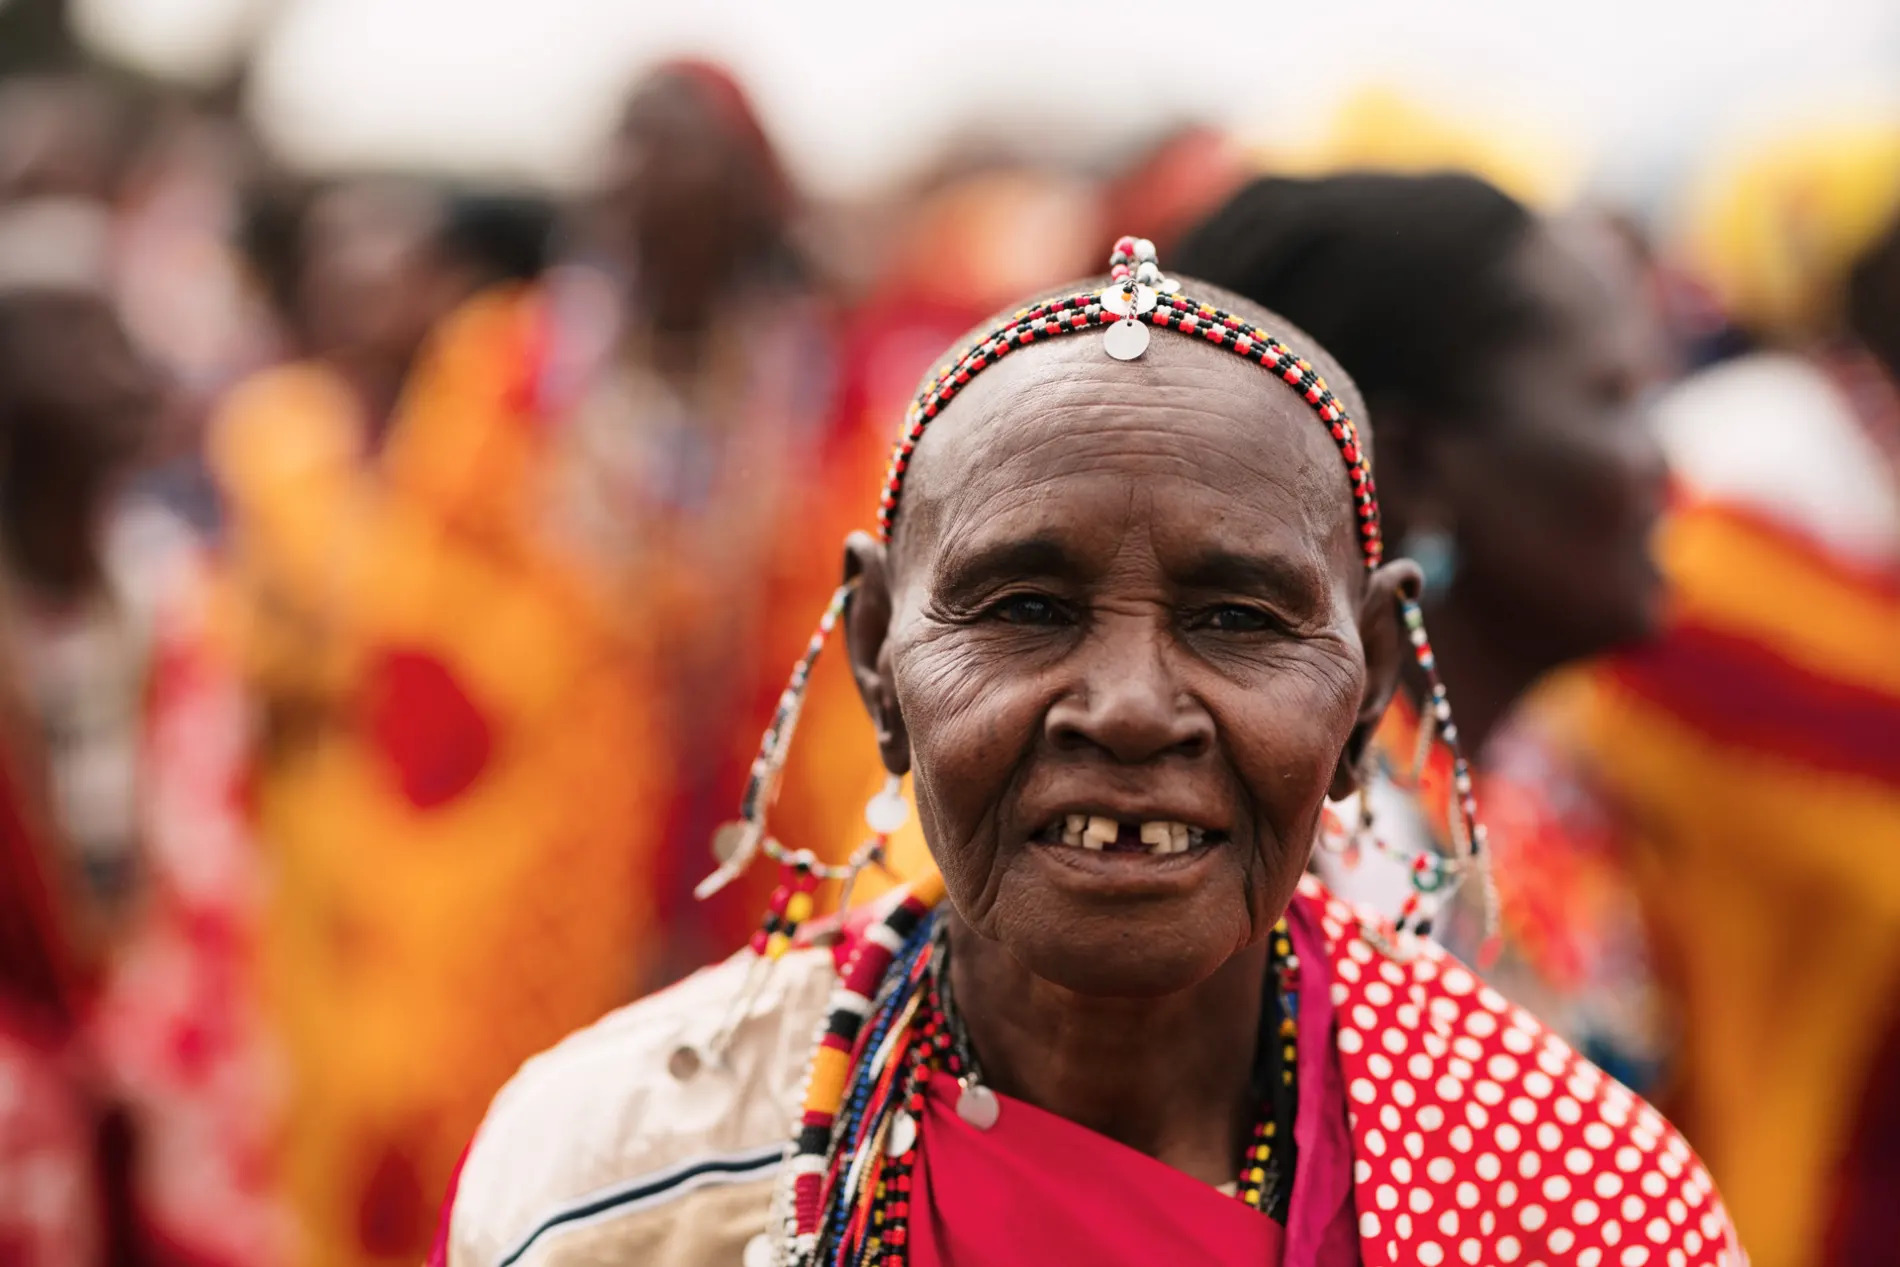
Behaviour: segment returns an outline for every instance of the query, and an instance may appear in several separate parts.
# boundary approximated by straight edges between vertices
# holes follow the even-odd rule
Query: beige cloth
[[[746,951],[658,994],[619,1010],[527,1063],[497,1097],[470,1150],[450,1215],[449,1267],[734,1267],[747,1261],[746,1245],[765,1230],[774,1183],[802,1095],[812,1044],[836,978],[829,950],[800,950],[786,955],[765,976],[722,1053],[713,1051],[713,1040],[743,992],[754,957]]]

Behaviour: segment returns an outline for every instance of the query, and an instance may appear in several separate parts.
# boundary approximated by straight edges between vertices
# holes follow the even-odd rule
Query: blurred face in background
[[[99,84],[76,78],[26,78],[0,86],[0,198],[59,197],[106,199],[112,195],[121,156],[123,121],[108,90]]]
[[[310,205],[303,222],[296,300],[297,318],[308,353],[344,361],[405,368],[446,306],[436,264],[442,212],[439,200],[430,192],[405,185],[349,184],[319,195]]]
[[[1526,317],[1519,332],[1476,378],[1469,425],[1439,429],[1433,466],[1438,490],[1458,527],[1460,565],[1454,592],[1567,658],[1642,639],[1652,633],[1661,617],[1662,585],[1649,544],[1664,505],[1666,470],[1650,417],[1649,398],[1667,368],[1666,346],[1651,306],[1641,300],[1639,268],[1627,245],[1597,221],[1580,219],[1541,222],[1518,246],[1509,267]]]
[[[696,288],[717,288],[782,232],[786,195],[776,164],[749,106],[735,84],[710,67],[665,68],[648,77],[632,94],[609,152],[603,198],[604,232],[613,248],[627,257],[647,287],[668,299],[685,302]]]
[[[159,381],[132,346],[107,301],[92,292],[43,289],[0,294],[0,528],[13,572],[44,597],[62,601],[80,597],[99,581],[98,530],[112,488],[137,455],[159,401]]]

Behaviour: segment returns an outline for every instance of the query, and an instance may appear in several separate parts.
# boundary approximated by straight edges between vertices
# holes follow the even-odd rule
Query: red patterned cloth
[[[1389,935],[1372,919],[1330,896],[1309,877],[1299,899],[1318,906],[1332,972],[1337,1048],[1347,1087],[1362,1257],[1367,1267],[1421,1264],[1575,1264],[1579,1267],[1737,1267],[1746,1261],[1707,1171],[1663,1117],[1425,938]]]

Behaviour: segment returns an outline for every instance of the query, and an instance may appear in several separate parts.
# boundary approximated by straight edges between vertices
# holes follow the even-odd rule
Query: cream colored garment
[[[451,1211],[450,1267],[739,1267],[749,1241],[766,1228],[773,1185],[797,1113],[814,1036],[836,978],[828,949],[790,952],[772,968],[720,1056],[710,1044],[744,987],[754,956],[745,951],[656,995],[618,1010],[527,1063],[497,1097],[475,1139]]]

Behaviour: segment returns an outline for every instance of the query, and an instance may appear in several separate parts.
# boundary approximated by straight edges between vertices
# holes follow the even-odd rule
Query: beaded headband
[[[888,544],[894,531],[905,477],[917,446],[930,424],[979,371],[1036,342],[1101,329],[1105,353],[1120,361],[1136,360],[1147,350],[1153,327],[1196,337],[1261,366],[1300,395],[1332,438],[1348,470],[1364,566],[1370,573],[1384,561],[1384,544],[1371,461],[1354,422],[1316,369],[1277,338],[1238,316],[1180,294],[1180,283],[1161,274],[1152,241],[1124,236],[1114,244],[1108,283],[1104,287],[1037,302],[995,325],[938,371],[911,404],[888,468],[877,516],[878,539]],[[780,698],[751,770],[737,820],[720,828],[713,843],[719,867],[696,891],[707,897],[739,875],[761,849],[789,871],[754,947],[776,958],[811,907],[810,891],[821,881],[835,879],[848,886],[865,864],[880,859],[889,835],[904,824],[909,810],[894,776],[866,809],[873,836],[844,865],[824,863],[807,850],[789,850],[765,833],[765,815],[777,787],[814,663],[849,602],[850,584],[835,591]],[[1418,663],[1427,680],[1430,727],[1452,752],[1455,792],[1453,834],[1462,854],[1449,858],[1427,851],[1408,856],[1413,888],[1397,921],[1400,929],[1429,919],[1467,870],[1485,871],[1487,932],[1495,936],[1497,897],[1484,867],[1485,829],[1480,822],[1470,773],[1417,602],[1401,595],[1401,612]]]

